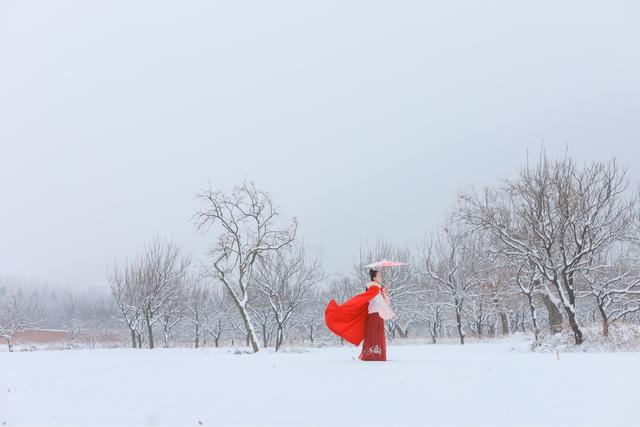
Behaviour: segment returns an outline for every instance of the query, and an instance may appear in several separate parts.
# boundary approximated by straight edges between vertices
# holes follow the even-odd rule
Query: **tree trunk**
[[[511,332],[510,331],[509,319],[506,313],[500,311],[499,315],[501,324],[501,334],[503,335],[507,335]]]
[[[153,330],[148,318],[144,320],[146,320],[147,329],[149,340],[149,349],[153,349],[154,347]]]
[[[251,324],[249,315],[244,307],[241,307],[240,312],[247,334],[246,337],[246,344],[247,346],[251,345],[252,349],[255,353],[259,351],[259,349],[252,325]]]
[[[563,304],[574,336],[575,344],[579,345],[583,343],[583,335],[577,321],[576,310],[576,300],[574,290],[573,292],[574,286],[573,272],[566,276],[562,276],[562,283],[569,299],[568,304],[566,304],[566,300]],[[557,282],[555,286],[559,288],[559,284]]]
[[[458,301],[456,301],[456,308],[455,306],[456,317],[457,329],[459,334],[460,340],[460,344],[464,346],[464,342],[465,336],[461,319],[461,308],[459,305]]]
[[[583,343],[583,336],[579,326],[577,320],[575,313],[570,307],[565,307],[565,310],[568,316],[569,321],[574,337],[575,344],[579,345]]]
[[[396,323],[395,325],[395,329],[396,329],[401,339],[402,338],[407,338],[408,334],[408,327],[406,331],[403,331],[401,327]],[[395,334],[394,335],[395,337]]]
[[[281,328],[279,324],[278,329],[276,334],[275,351],[277,352],[281,348],[283,340],[282,328]]]
[[[132,348],[136,348],[136,338],[135,329],[130,329],[132,342]]]
[[[498,324],[498,320],[496,320],[496,321],[491,324],[491,322],[488,326],[488,335],[495,338],[496,337],[498,336],[497,329],[498,331],[497,322]]]
[[[601,304],[598,304],[598,309],[603,321],[602,328],[604,338],[609,336],[609,330],[610,322],[605,310],[603,308]]]
[[[436,344],[437,340],[437,325],[434,321],[433,325],[429,320],[427,323],[428,330],[432,340],[432,344]]]
[[[267,328],[266,324],[265,322],[262,326],[263,348],[264,347],[268,347]],[[247,344],[248,345],[249,345],[248,341]]]
[[[549,325],[550,333],[554,334],[558,333],[562,331],[563,323],[563,319],[562,314],[557,306],[547,294],[543,293],[540,296],[546,308],[548,313]]]
[[[167,327],[166,324],[163,328],[163,344],[164,348],[168,348],[169,346],[169,330],[168,332]]]
[[[532,320],[532,324],[534,335],[534,342],[536,345],[539,341],[539,330],[538,326],[536,309],[533,300],[531,293],[530,292],[527,296],[528,301]]]
[[[532,318],[532,322],[534,335],[534,344],[538,345],[539,339],[539,333],[537,321],[537,316],[535,306],[533,300],[532,294],[528,293],[527,295],[526,293],[528,304],[529,304],[530,312]]]

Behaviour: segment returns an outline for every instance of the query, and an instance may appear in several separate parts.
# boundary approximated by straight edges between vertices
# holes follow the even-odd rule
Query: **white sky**
[[[225,2],[203,1],[0,1],[0,274],[36,277],[78,285],[104,283],[106,268],[114,259],[133,254],[156,234],[176,238],[194,255],[201,256],[207,242],[194,234],[190,219],[197,206],[192,196],[209,183],[226,190],[246,176],[271,192],[287,214],[298,216],[304,237],[331,273],[349,270],[361,244],[381,234],[398,243],[413,245],[444,215],[457,189],[473,184],[484,185],[511,174],[544,143],[553,154],[568,150],[579,160],[619,158],[637,182],[640,177],[640,2],[634,1],[440,1],[315,1]]]

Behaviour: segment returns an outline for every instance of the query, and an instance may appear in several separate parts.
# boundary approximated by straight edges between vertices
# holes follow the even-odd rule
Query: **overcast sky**
[[[457,189],[470,185],[482,186],[514,173],[543,144],[554,154],[566,149],[579,160],[619,158],[637,182],[640,178],[640,2],[378,1],[226,1],[0,1],[0,2],[0,274],[33,277],[82,286],[105,282],[105,268],[115,260],[135,253],[156,234],[177,239],[192,255],[201,257],[207,241],[194,233],[190,218],[198,205],[192,197],[210,181],[215,188],[229,189],[246,176],[271,193],[287,216],[297,216],[304,238],[331,274],[350,269],[361,245],[381,234],[397,243],[413,246],[444,216]]]

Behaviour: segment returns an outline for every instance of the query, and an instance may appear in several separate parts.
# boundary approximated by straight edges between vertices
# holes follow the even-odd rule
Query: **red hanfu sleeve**
[[[361,343],[364,338],[366,321],[368,312],[368,302],[380,292],[379,286],[371,286],[367,291],[357,295],[348,300],[339,306],[333,298],[327,306],[325,310],[325,321],[328,329],[338,336],[357,346]]]

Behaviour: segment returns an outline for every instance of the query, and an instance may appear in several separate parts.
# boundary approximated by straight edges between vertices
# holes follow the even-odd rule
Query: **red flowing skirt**
[[[362,350],[358,358],[365,361],[386,361],[386,344],[384,326],[384,320],[380,317],[378,313],[369,313],[366,320],[365,333]]]

